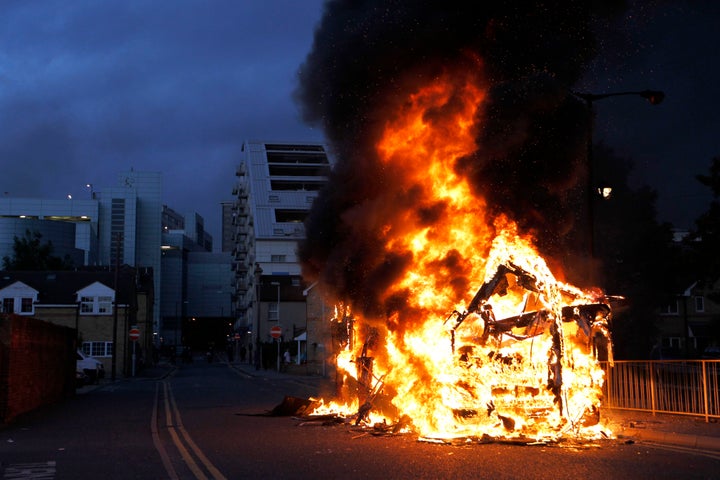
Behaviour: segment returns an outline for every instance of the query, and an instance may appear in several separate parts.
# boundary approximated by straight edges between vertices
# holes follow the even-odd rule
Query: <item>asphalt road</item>
[[[212,479],[358,479],[440,479],[626,479],[720,479],[720,455],[710,454],[612,439],[590,444],[569,444],[537,446],[501,444],[440,445],[418,441],[412,434],[379,436],[344,425],[305,425],[291,417],[262,415],[281,403],[285,395],[298,397],[327,396],[332,384],[321,378],[274,375],[249,376],[222,363],[198,362],[180,365],[172,375],[161,379],[138,379],[110,384],[26,416],[0,430],[0,471],[4,479]]]

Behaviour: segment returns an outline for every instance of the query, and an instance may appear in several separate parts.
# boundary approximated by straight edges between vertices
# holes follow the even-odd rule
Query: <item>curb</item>
[[[672,445],[687,448],[716,451],[720,452],[720,438],[700,435],[684,434],[651,430],[634,430],[631,432],[625,432],[626,436],[633,439],[642,440],[650,442]]]

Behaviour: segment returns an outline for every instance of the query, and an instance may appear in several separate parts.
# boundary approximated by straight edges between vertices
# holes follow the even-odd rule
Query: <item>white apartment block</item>
[[[231,220],[233,268],[235,273],[236,313],[235,331],[243,333],[243,341],[249,345],[270,340],[269,327],[279,324],[283,329],[283,340],[291,340],[306,323],[301,268],[297,255],[298,243],[305,238],[304,221],[321,188],[327,183],[331,162],[326,147],[320,143],[244,141],[241,159],[236,171],[237,183],[233,191],[234,201]]]

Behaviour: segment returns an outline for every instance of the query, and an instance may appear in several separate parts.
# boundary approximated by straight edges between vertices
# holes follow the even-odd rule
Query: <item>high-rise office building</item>
[[[106,265],[125,264],[138,267],[149,267],[153,269],[154,287],[156,292],[161,292],[161,272],[162,198],[162,174],[158,172],[142,172],[131,170],[118,175],[118,186],[104,188],[94,194],[99,201],[100,263]],[[160,304],[156,301],[153,310],[153,327],[156,332],[160,327]]]
[[[234,315],[234,310],[231,300],[233,293],[231,289],[232,282],[231,259],[229,252],[212,253],[212,238],[204,230],[204,219],[198,214],[192,215],[193,222],[189,222],[180,215],[165,206],[163,215],[162,254],[162,283],[160,295],[161,311],[161,325],[158,342],[163,347],[175,348],[180,345],[196,349],[207,348],[212,345],[220,347],[228,340]],[[183,228],[170,229],[169,226],[182,226]]]
[[[235,246],[235,227],[233,223],[233,218],[235,215],[235,201],[227,201],[221,203],[222,214],[221,223],[221,252],[232,252]]]

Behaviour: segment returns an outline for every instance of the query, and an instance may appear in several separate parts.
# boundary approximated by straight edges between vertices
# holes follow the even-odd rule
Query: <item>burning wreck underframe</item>
[[[557,283],[546,285],[533,274],[511,262],[506,262],[481,286],[467,308],[462,312],[455,310],[443,321],[448,333],[447,353],[452,359],[452,371],[444,378],[433,379],[437,384],[433,389],[452,391],[454,395],[444,395],[455,425],[443,433],[421,435],[421,439],[455,443],[458,439],[482,441],[554,442],[571,434],[576,440],[606,438],[610,435],[600,427],[600,393],[602,386],[602,370],[597,367],[599,358],[612,362],[612,347],[609,325],[611,314],[610,302],[618,297],[599,297],[588,303],[578,303],[588,298],[582,291]],[[322,401],[312,401],[304,406],[300,418],[303,422],[346,423],[381,434],[415,431],[413,417],[401,411],[395,401],[398,392],[384,382],[389,372],[379,374],[375,368],[370,346],[378,344],[378,330],[371,328],[357,355],[348,363],[356,368],[342,386],[357,397],[357,407],[353,412],[328,410]],[[509,290],[525,291],[521,314],[496,319],[491,300],[506,296]],[[563,304],[553,307],[547,297],[563,299]],[[539,300],[547,308],[525,309]],[[571,377],[573,386],[566,385],[565,377]],[[349,320],[350,330],[356,322]],[[380,420],[372,418],[378,412]],[[571,395],[571,389],[580,390]]]

